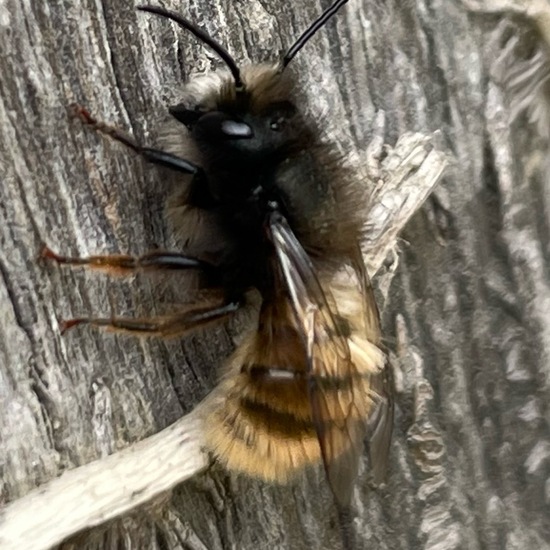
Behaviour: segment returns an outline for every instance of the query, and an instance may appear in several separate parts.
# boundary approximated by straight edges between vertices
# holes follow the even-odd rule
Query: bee
[[[229,469],[272,482],[287,482],[309,466],[322,463],[337,503],[346,508],[350,502],[365,437],[369,443],[369,465],[375,478],[381,479],[387,465],[393,415],[390,369],[382,346],[379,314],[361,252],[361,244],[366,228],[369,188],[346,163],[308,108],[290,63],[312,37],[347,1],[338,0],[309,26],[282,58],[273,63],[240,68],[227,51],[208,34],[177,14],[160,7],[142,6],[137,9],[167,18],[188,31],[218,54],[228,68],[194,78],[186,85],[181,102],[168,110],[179,124],[170,135],[165,150],[143,146],[127,134],[96,119],[80,105],[72,108],[84,123],[126,145],[149,162],[167,167],[181,175],[181,184],[167,206],[168,216],[183,250],[176,252],[157,251],[138,257],[116,255],[81,258],[62,256],[45,247],[42,256],[60,264],[79,265],[123,274],[141,270],[183,272],[191,270],[203,275],[196,301],[182,312],[163,318],[77,318],[64,322],[64,330],[83,324],[139,335],[167,337],[222,323],[256,300],[260,302],[257,321],[228,360],[219,384],[203,407],[206,444],[214,456]]]

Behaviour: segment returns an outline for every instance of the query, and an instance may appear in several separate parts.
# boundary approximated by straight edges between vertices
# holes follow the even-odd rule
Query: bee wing
[[[302,332],[308,360],[308,388],[313,420],[321,449],[326,474],[333,493],[340,504],[348,506],[358,467],[366,426],[354,403],[352,376],[352,365],[348,343],[337,322],[333,311],[337,311],[334,300],[329,291],[322,288],[309,257],[297,239],[283,216],[274,212],[269,219],[269,229],[286,290],[290,297],[297,321]]]
[[[393,427],[394,412],[393,383],[391,366],[387,360],[386,365],[381,373],[373,377],[371,381],[372,390],[376,394],[375,407],[367,422],[368,436],[369,459],[373,480],[377,483],[382,482],[385,477],[389,460],[389,452]],[[380,315],[370,280],[363,259],[361,250],[358,246],[354,262],[354,268],[360,280],[364,299],[363,306],[363,314],[367,337],[373,343],[377,345],[381,343]]]
[[[375,377],[372,382],[372,389],[377,395],[375,408],[368,420],[368,437],[369,459],[373,480],[377,483],[383,482],[386,476],[387,468],[389,461],[389,456],[391,440],[393,429],[394,410],[393,387],[393,382],[391,374],[391,365],[387,362],[382,373]]]

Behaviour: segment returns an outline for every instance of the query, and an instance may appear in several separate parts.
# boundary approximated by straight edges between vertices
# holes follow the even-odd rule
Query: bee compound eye
[[[252,138],[254,134],[252,128],[247,124],[243,122],[238,121],[229,119],[222,121],[221,126],[221,131],[224,136],[228,139],[233,139]]]
[[[296,108],[290,101],[282,101],[271,104],[266,111],[265,116],[269,116],[269,126],[271,130],[277,132],[283,130],[288,121],[296,115]]]
[[[245,139],[249,139],[253,137],[254,133],[251,126],[239,119],[221,111],[212,111],[200,116],[193,129],[194,135],[210,140],[221,141]]]
[[[283,127],[285,122],[284,117],[278,117],[271,120],[269,125],[271,130],[274,131],[281,131]]]

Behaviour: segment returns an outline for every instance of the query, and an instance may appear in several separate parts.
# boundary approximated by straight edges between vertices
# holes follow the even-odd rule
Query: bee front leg
[[[111,125],[98,120],[85,108],[78,104],[74,103],[69,106],[70,110],[74,116],[78,118],[85,124],[119,142],[128,147],[147,161],[155,164],[164,166],[176,171],[194,175],[202,173],[202,169],[195,164],[187,160],[167,152],[158,149],[140,145],[135,139],[123,131]]]
[[[209,271],[215,269],[212,265],[192,257],[177,253],[162,251],[155,251],[137,257],[133,256],[116,254],[112,255],[97,255],[86,257],[71,257],[57,254],[44,244],[40,254],[41,258],[60,264],[74,267],[81,266],[109,272],[115,275],[130,275],[137,271],[164,271],[197,269],[203,271]]]

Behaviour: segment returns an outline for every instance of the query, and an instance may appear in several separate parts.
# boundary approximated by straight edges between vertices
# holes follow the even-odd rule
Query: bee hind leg
[[[239,302],[229,302],[217,306],[197,307],[178,314],[164,317],[142,318],[114,317],[108,318],[77,318],[61,321],[61,334],[79,325],[89,325],[111,331],[130,333],[136,335],[166,337],[181,335],[187,332],[224,321],[230,317],[243,305]]]

